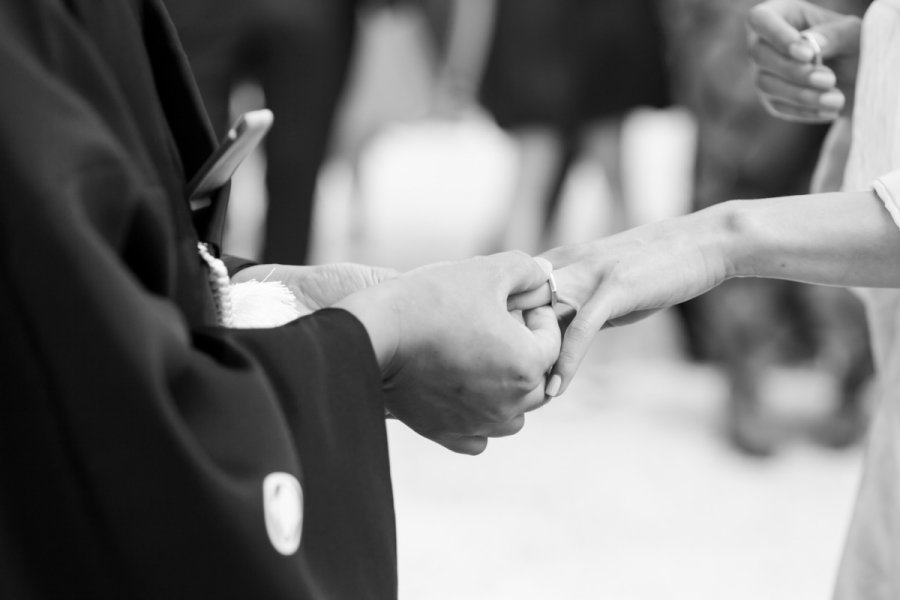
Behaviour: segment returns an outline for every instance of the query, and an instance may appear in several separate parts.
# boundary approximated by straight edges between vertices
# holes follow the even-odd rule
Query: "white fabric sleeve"
[[[897,226],[900,227],[900,169],[891,172],[876,179],[873,183],[873,188],[875,192],[882,201]]]

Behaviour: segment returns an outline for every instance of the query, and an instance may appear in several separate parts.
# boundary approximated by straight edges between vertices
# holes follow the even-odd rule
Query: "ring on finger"
[[[550,307],[555,308],[558,302],[558,290],[556,282],[554,277],[552,271],[547,274],[548,276],[547,282],[549,287],[550,293]]]
[[[805,31],[800,34],[802,38],[806,40],[814,53],[813,62],[816,66],[822,66],[823,62],[822,55],[822,48],[815,36],[811,31]]]

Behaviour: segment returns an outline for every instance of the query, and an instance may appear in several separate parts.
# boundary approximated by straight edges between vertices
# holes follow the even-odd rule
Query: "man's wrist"
[[[334,307],[345,310],[355,316],[362,324],[366,330],[384,380],[395,370],[394,365],[399,345],[399,326],[396,309],[389,293],[390,282],[385,282],[374,288],[370,288],[350,295],[335,304]]]

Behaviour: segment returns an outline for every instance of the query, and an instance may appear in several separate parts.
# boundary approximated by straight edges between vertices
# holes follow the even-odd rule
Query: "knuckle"
[[[515,416],[514,408],[512,404],[504,400],[505,401],[496,401],[487,404],[484,409],[484,419],[490,423],[500,423],[508,421]]]
[[[508,433],[512,435],[519,433],[524,427],[525,423],[525,418],[522,414],[520,416],[512,420],[508,428]]]
[[[527,361],[528,365],[524,365],[513,374],[512,381],[513,389],[518,393],[526,393],[536,388],[540,384],[547,366],[535,352]]]
[[[518,276],[527,265],[524,259],[528,258],[530,262],[530,256],[519,250],[508,250],[492,256],[486,256],[478,257],[477,260],[481,261],[481,265],[490,275],[493,280],[501,280]]]
[[[530,254],[520,250],[512,250],[509,253],[515,267],[523,277],[530,277],[534,270],[540,270],[540,266],[534,260]]]

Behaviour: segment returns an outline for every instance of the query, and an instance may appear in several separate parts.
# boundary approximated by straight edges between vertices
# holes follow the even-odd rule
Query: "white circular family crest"
[[[271,543],[278,552],[286,556],[294,554],[299,548],[302,535],[303,517],[303,492],[299,482],[292,474],[281,472],[273,472],[266,476],[263,482],[263,505],[266,530]]]

